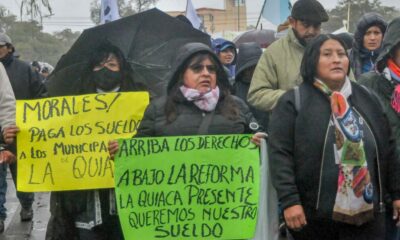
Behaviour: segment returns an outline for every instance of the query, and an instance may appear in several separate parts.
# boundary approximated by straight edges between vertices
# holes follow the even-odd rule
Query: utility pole
[[[237,0],[237,20],[238,22],[237,21],[238,30],[237,30],[239,33],[240,29],[240,1],[242,0]]]
[[[350,14],[351,2],[352,1],[348,0],[348,7],[347,22],[347,31],[349,31],[350,25]]]

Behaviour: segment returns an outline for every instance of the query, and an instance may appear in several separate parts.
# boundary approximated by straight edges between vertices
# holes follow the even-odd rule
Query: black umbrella
[[[275,36],[275,32],[274,30],[262,29],[254,29],[242,33],[236,37],[233,41],[234,42],[236,46],[238,46],[242,43],[249,42],[255,42],[259,44],[261,48],[265,48],[269,46],[270,44],[276,40]]]
[[[133,68],[135,79],[144,83],[149,89],[153,96],[159,96],[165,93],[167,83],[165,81],[178,48],[188,42],[201,42],[210,46],[210,36],[202,32],[179,20],[174,18],[155,8],[153,9],[85,30],[83,32],[71,48],[59,61],[49,79],[48,89],[54,95],[71,95],[75,93],[72,87],[74,81],[78,81],[87,64],[90,54],[102,41],[106,40],[119,47]]]

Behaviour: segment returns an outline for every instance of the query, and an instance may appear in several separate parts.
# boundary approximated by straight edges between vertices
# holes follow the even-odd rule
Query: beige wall
[[[239,7],[235,6],[235,1],[237,4],[237,0],[225,0],[225,5],[226,9],[222,10],[206,8],[201,8],[196,10],[198,15],[203,19],[204,26],[207,33],[212,34],[217,32],[232,31],[245,31],[247,27],[247,22],[246,5],[242,3]],[[176,16],[180,14],[185,15],[185,12],[173,11],[175,12],[165,12],[172,16]],[[242,2],[242,0],[239,1]]]

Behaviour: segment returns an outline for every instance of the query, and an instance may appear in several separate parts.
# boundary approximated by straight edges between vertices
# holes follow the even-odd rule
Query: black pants
[[[87,239],[94,240],[124,240],[122,229],[119,222],[118,216],[110,216],[106,219],[104,219],[104,223],[91,229],[92,230],[82,229],[78,228],[79,239],[83,240]]]
[[[308,220],[306,225],[303,229],[299,231],[295,231],[291,230],[290,231],[295,240],[384,240],[386,232],[385,229],[385,214],[384,213],[380,214],[376,214],[374,220],[359,226],[336,222],[332,220]]]

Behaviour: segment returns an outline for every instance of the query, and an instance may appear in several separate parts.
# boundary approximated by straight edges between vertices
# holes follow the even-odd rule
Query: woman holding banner
[[[146,110],[136,135],[136,137],[163,136],[203,135],[208,134],[231,134],[250,133],[260,129],[249,109],[245,103],[237,97],[230,94],[230,85],[226,74],[222,65],[213,51],[207,46],[201,43],[188,43],[180,48],[177,54],[167,89],[167,96],[152,101]],[[115,141],[110,141],[109,146],[110,155],[113,157],[118,149],[118,143]],[[257,133],[253,139],[255,142],[259,142],[264,133]]]
[[[51,216],[48,225],[46,235],[46,240],[51,240],[90,239],[119,240],[124,239],[116,211],[114,189],[100,189],[96,190],[63,191],[51,193],[50,206]],[[103,42],[93,51],[85,70],[80,81],[76,81],[74,87],[76,94],[135,91],[143,90],[144,88],[133,81],[133,77],[132,70],[119,48],[107,42]],[[54,86],[48,91],[51,95],[51,89],[59,93],[61,91]]]
[[[388,121],[377,98],[372,92],[349,80],[347,76],[349,71],[349,62],[344,43],[335,35],[320,35],[307,47],[302,61],[301,72],[304,81],[299,87],[284,94],[273,111],[270,121],[269,152],[271,166],[272,182],[276,189],[284,212],[285,221],[295,239],[385,239],[385,204],[393,204],[393,219],[399,222],[400,201],[400,161]]]

